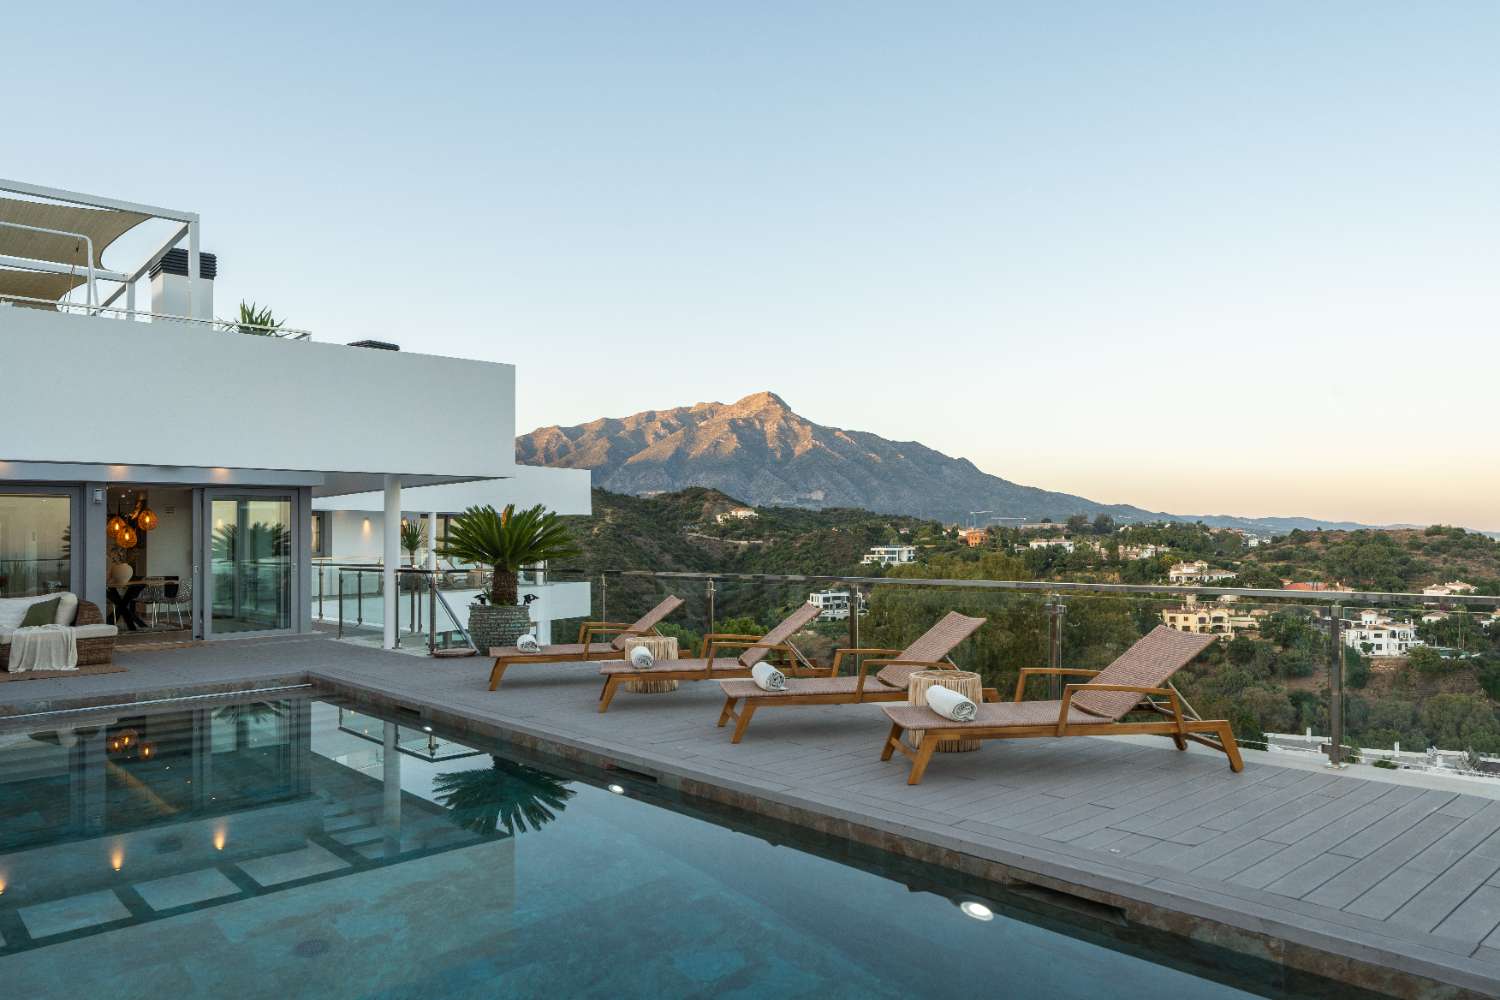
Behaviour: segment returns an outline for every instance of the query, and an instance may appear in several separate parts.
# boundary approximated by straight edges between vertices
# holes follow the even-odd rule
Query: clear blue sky
[[[221,254],[218,312],[255,298],[322,339],[390,338],[410,349],[517,362],[521,429],[774,389],[811,419],[926,443],[1011,479],[1159,509],[1500,525],[1495,423],[1500,73],[1500,5],[1492,3],[701,4],[244,5],[232,11],[76,3],[6,11],[7,122],[0,174],[200,211],[207,248]]]

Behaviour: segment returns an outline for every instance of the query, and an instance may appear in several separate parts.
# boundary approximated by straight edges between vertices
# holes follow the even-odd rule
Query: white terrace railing
[[[4,293],[0,293],[0,307],[41,307],[65,312],[121,319],[136,322],[171,322],[197,325],[213,332],[266,336],[297,341],[309,341],[312,335],[310,331],[285,327],[243,323],[237,320],[216,318],[205,319],[109,306],[70,302]]]

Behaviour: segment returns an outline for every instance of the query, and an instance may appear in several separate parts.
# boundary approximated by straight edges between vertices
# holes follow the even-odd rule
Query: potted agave
[[[511,645],[531,628],[529,609],[518,604],[517,575],[522,567],[577,556],[580,552],[558,514],[538,505],[518,512],[512,504],[497,512],[493,506],[472,506],[451,521],[439,554],[445,558],[485,567],[490,571],[489,586],[470,607],[468,631],[473,644],[483,656],[492,647]]]

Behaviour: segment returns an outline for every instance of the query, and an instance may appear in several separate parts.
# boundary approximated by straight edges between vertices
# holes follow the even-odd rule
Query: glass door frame
[[[196,573],[198,580],[194,590],[196,632],[199,638],[207,640],[223,640],[297,634],[299,618],[298,611],[302,599],[302,577],[303,533],[301,505],[297,488],[214,487],[196,490],[195,507],[198,529],[194,532]],[[289,577],[288,624],[284,627],[215,633],[213,629],[214,586],[213,559],[213,524],[212,507],[215,500],[283,501],[288,504],[290,549],[287,563]]]

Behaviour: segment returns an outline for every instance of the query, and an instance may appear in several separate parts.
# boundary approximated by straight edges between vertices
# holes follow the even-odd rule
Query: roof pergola
[[[126,310],[134,311],[134,283],[183,238],[188,238],[189,278],[197,279],[199,264],[199,220],[196,214],[0,179],[0,191],[29,196],[25,199],[0,197],[0,298],[18,305],[46,308],[61,297],[87,282],[89,305],[107,307],[123,293],[127,299]],[[157,218],[183,223],[140,267],[129,273],[106,270],[102,263],[103,251],[118,238],[146,221]],[[94,282],[99,278],[120,283],[120,287],[100,304]],[[188,292],[190,305],[193,284],[190,280]]]

